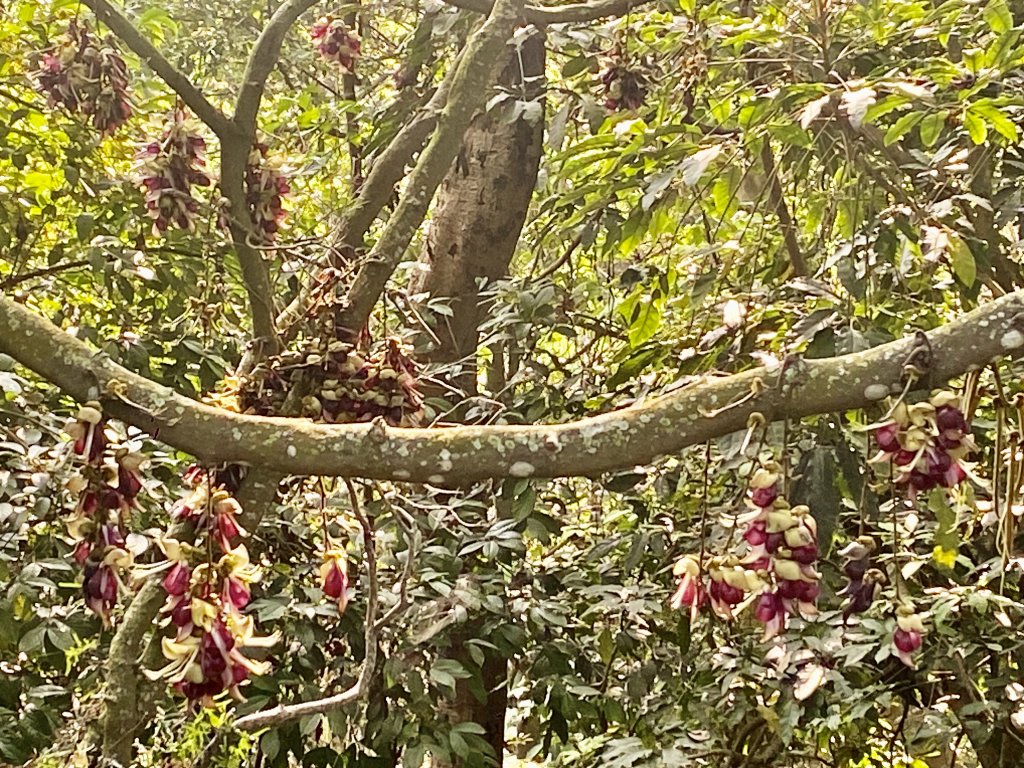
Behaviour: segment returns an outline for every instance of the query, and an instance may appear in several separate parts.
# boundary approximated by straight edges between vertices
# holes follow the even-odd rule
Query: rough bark
[[[440,300],[451,307],[451,315],[431,315],[424,305],[420,311],[431,323],[436,342],[429,351],[431,360],[449,362],[465,359],[474,372],[480,321],[487,315],[487,304],[480,292],[507,274],[526,217],[537,177],[543,146],[542,111],[507,123],[493,112],[477,116],[467,131],[458,158],[443,181],[416,276],[410,289],[414,294],[427,294],[432,302]],[[510,56],[498,83],[523,102],[536,104],[542,93],[545,54],[543,36],[534,33]]]
[[[562,23],[575,23],[598,20],[606,17],[624,15],[636,8],[649,4],[652,0],[598,0],[594,2],[585,2],[552,7],[527,6],[523,11],[524,20],[538,26]],[[448,5],[487,14],[493,6],[493,0],[444,0]]]
[[[337,317],[337,324],[355,334],[364,327],[393,272],[401,262],[412,239],[423,221],[436,191],[458,151],[464,134],[478,109],[483,105],[496,63],[500,60],[523,6],[522,0],[497,0],[487,20],[469,40],[452,74],[448,96],[434,133],[409,176],[405,192],[353,281],[346,304]]]

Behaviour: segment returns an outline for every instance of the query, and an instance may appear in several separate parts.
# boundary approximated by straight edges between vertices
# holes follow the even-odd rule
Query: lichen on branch
[[[927,338],[931,361],[918,383],[929,388],[1002,357],[1016,355],[1024,348],[1024,291],[1017,291],[987,304],[942,327],[853,354],[828,359],[792,360],[780,370],[757,368],[729,376],[709,377],[632,407],[563,424],[518,426],[468,426],[427,429],[392,428],[383,422],[349,425],[316,424],[299,419],[246,416],[201,404],[123,368],[11,299],[0,297],[0,350],[79,400],[101,399],[104,411],[205,462],[229,462],[270,469],[284,474],[362,477],[386,480],[442,483],[454,477],[464,483],[488,478],[590,476],[648,463],[657,458],[744,428],[753,412],[770,419],[797,418],[864,407],[903,390],[908,360]]]

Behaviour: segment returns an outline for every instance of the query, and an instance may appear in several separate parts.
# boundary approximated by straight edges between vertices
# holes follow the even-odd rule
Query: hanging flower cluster
[[[924,617],[916,612],[912,604],[905,602],[896,608],[896,627],[894,631],[892,640],[896,656],[907,666],[914,667],[915,663],[912,655],[922,647],[923,636],[927,631],[924,624]]]
[[[751,481],[747,504],[754,510],[741,518],[748,550],[743,557],[733,554],[711,557],[703,569],[697,558],[686,556],[676,563],[677,589],[671,602],[674,608],[688,607],[693,619],[705,602],[709,602],[715,613],[725,619],[732,619],[747,604],[753,603],[755,618],[765,625],[765,639],[770,639],[784,630],[788,616],[797,614],[812,615],[816,613],[815,602],[818,596],[820,576],[813,567],[819,556],[816,523],[807,506],[790,507],[780,492],[780,468],[773,464],[757,470]],[[702,577],[705,572],[707,576],[706,586]]]
[[[146,204],[149,215],[154,219],[154,235],[163,232],[172,224],[193,232],[199,203],[193,195],[193,186],[206,187],[212,182],[205,170],[205,141],[189,124],[182,109],[174,112],[171,122],[159,140],[148,143],[138,152],[136,170],[146,194]]]
[[[755,604],[755,617],[765,625],[765,639],[773,637],[785,629],[787,617],[798,614],[813,615],[817,612],[815,605],[819,592],[820,576],[813,567],[819,556],[816,521],[806,505],[791,507],[781,495],[781,468],[773,464],[757,470],[751,480],[748,504],[754,510],[741,520],[746,526],[743,536],[750,549],[743,563],[764,577],[765,585]]]
[[[247,206],[252,224],[256,232],[267,242],[273,242],[285,217],[283,199],[291,190],[289,179],[274,162],[268,158],[268,146],[259,142],[250,153],[245,175],[245,190]]]
[[[843,610],[844,620],[848,621],[852,615],[866,612],[874,602],[887,580],[885,574],[877,568],[871,568],[871,556],[875,549],[874,540],[869,536],[862,536],[851,542],[837,553],[844,558],[843,571],[848,580],[846,587],[839,593],[847,596]]]
[[[225,484],[218,485],[212,474],[199,467],[192,467],[185,474],[185,481],[192,492],[173,506],[172,514],[176,519],[193,521],[198,538],[206,542],[205,546],[187,544],[167,537],[158,542],[168,560],[157,567],[167,570],[162,583],[167,596],[162,612],[166,617],[165,623],[175,626],[175,636],[162,639],[162,651],[169,664],[159,670],[146,673],[153,679],[165,679],[191,701],[210,703],[212,697],[225,691],[240,699],[239,687],[252,674],[265,674],[269,669],[269,663],[256,661],[241,653],[244,648],[267,647],[277,642],[277,636],[255,637],[253,618],[242,613],[251,598],[251,584],[260,578],[260,570],[251,564],[246,547],[236,540],[245,535],[237,520],[242,509]]]
[[[326,59],[337,63],[345,73],[354,73],[355,62],[361,51],[361,42],[357,33],[349,28],[340,18],[329,15],[321,18],[312,26],[311,35],[321,55]]]
[[[87,606],[100,616],[105,626],[111,626],[111,612],[124,586],[121,575],[132,563],[133,557],[126,544],[126,524],[142,486],[139,470],[144,457],[112,442],[99,402],[91,401],[80,408],[75,418],[64,428],[73,440],[72,451],[84,461],[81,471],[67,482],[67,489],[77,497],[77,507],[67,523],[69,533],[76,543],[73,558],[84,569],[83,590]]]
[[[929,400],[914,404],[898,403],[891,413],[891,418],[875,428],[875,437],[881,451],[874,459],[892,461],[894,483],[907,487],[912,495],[938,487],[952,488],[968,477],[963,460],[975,447],[958,397],[951,392],[941,391],[932,395]]]
[[[50,105],[58,105],[73,113],[80,113],[90,118],[93,126],[103,135],[111,133],[126,121],[132,114],[127,92],[129,83],[126,65],[111,37],[99,40],[84,24],[71,20],[66,31],[54,46],[43,54],[36,76],[41,91],[47,94]]]
[[[638,109],[644,104],[648,90],[648,80],[644,73],[638,69],[627,66],[619,60],[610,60],[601,75],[601,82],[603,87],[604,105],[609,111],[632,110]]]
[[[393,426],[414,426],[422,414],[422,397],[418,390],[415,364],[397,340],[391,339],[385,344],[382,352],[367,359],[348,344],[339,340],[308,345],[305,351],[289,351],[265,361],[239,384],[238,408],[241,412],[262,415],[296,415],[287,413],[289,400],[296,390],[306,393],[297,404],[302,416],[329,423],[365,422],[380,417]]]

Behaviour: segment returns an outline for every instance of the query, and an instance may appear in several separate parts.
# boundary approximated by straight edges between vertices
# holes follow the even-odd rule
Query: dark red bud
[[[888,424],[877,428],[875,432],[875,437],[880,449],[886,452],[893,453],[901,449],[898,440],[899,428],[897,424]]]
[[[778,484],[765,488],[752,489],[751,498],[753,502],[757,507],[766,508],[771,507],[779,496]]]
[[[756,602],[754,612],[755,618],[763,623],[768,623],[783,611],[782,601],[779,595],[774,593],[766,592],[761,595]]]
[[[901,651],[907,653],[912,653],[921,648],[922,640],[920,633],[913,631],[907,631],[897,628],[894,633],[893,640],[896,647]]]

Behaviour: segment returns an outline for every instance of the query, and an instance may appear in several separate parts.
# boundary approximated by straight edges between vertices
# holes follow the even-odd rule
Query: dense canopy
[[[0,764],[49,766],[446,766],[1010,768],[1024,755],[1024,541],[1018,532],[1024,509],[1024,199],[1018,179],[1024,172],[1024,6],[1014,0],[542,1],[10,0],[0,11]]]

